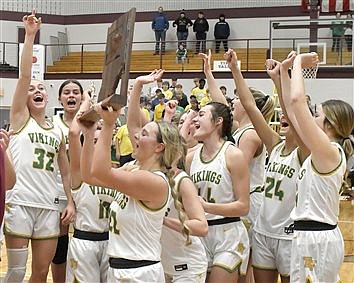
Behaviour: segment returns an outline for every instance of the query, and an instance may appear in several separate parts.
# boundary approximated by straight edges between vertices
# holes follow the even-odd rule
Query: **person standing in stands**
[[[352,48],[353,28],[353,21],[352,16],[351,14],[347,14],[347,19],[345,23],[346,25],[345,29],[344,36],[347,46],[347,51],[350,52],[351,52]]]
[[[177,27],[177,33],[178,45],[179,47],[182,43],[186,49],[187,48],[186,41],[188,37],[188,27],[194,26],[191,20],[185,16],[185,12],[183,9],[180,13],[180,15],[173,23],[173,27]]]
[[[155,33],[155,41],[156,39],[155,50],[154,55],[155,55],[159,54],[160,48],[160,40],[161,42],[161,53],[164,54],[165,52],[165,48],[166,32],[169,28],[169,24],[167,16],[163,13],[163,7],[160,6],[158,9],[158,13],[155,17],[152,22],[152,28]]]
[[[198,16],[193,25],[193,30],[196,34],[196,40],[197,38],[195,54],[197,54],[201,51],[203,53],[207,52],[206,51],[206,41],[207,33],[209,30],[209,25],[207,20],[205,19],[204,14],[201,10],[198,14]],[[200,50],[200,46],[201,44],[201,48]]]
[[[216,45],[215,53],[219,53],[220,49],[221,42],[223,43],[224,51],[227,52],[228,50],[228,42],[227,40],[230,35],[230,29],[229,25],[225,20],[225,15],[220,13],[219,20],[215,25],[214,30],[214,34]]]
[[[344,34],[344,23],[341,19],[341,14],[339,13],[336,14],[336,18],[335,20],[331,22],[331,26],[330,28],[332,32],[332,38],[333,36],[332,43],[332,52],[339,52],[339,51],[341,47],[341,40]]]

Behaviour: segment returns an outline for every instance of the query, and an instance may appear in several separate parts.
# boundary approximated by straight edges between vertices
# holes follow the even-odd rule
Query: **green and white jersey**
[[[290,154],[283,154],[285,144],[284,140],[274,147],[270,155],[269,161],[266,172],[266,179],[264,187],[264,198],[254,228],[255,231],[269,237],[280,239],[291,239],[293,235],[286,234],[284,228],[289,226],[293,222],[290,218],[290,214],[295,205],[296,197],[296,180],[300,167],[300,162],[298,154],[298,148],[294,149]]]
[[[190,172],[191,179],[197,187],[199,196],[203,197],[207,202],[216,203],[230,203],[235,201],[235,199],[231,177],[226,165],[225,153],[228,146],[235,146],[230,142],[226,140],[219,150],[219,151],[213,159],[207,162],[202,160],[202,151],[204,146],[200,147],[195,151],[191,165]],[[207,220],[218,219],[223,218],[223,216],[205,213]]]
[[[58,126],[62,131],[64,136],[66,146],[66,150],[68,154],[69,143],[68,139],[69,133],[69,126],[64,122],[62,113],[60,113],[51,117],[54,124]],[[60,173],[58,170],[57,181],[59,189],[59,199],[63,200],[67,200],[67,198],[64,190]]]
[[[249,167],[250,181],[250,192],[254,192],[258,190],[259,188],[263,186],[265,179],[265,167],[266,153],[266,149],[264,145],[262,151],[258,156],[254,157],[250,163]],[[254,129],[253,125],[248,125],[244,127],[239,129],[238,129],[233,133],[233,137],[235,141],[236,146],[239,147],[239,142],[243,134],[248,130],[254,130]]]
[[[6,202],[21,205],[47,209],[58,210],[59,199],[58,198],[59,192],[56,177],[58,173],[58,164],[57,160],[58,156],[59,148],[63,138],[63,134],[60,128],[48,121],[51,125],[47,128],[42,127],[30,116],[25,125],[11,137],[11,141],[9,147],[13,158],[17,179],[16,183],[13,189],[8,192]]]
[[[206,269],[207,267],[207,259],[204,247],[198,237],[194,236],[190,236],[191,241],[191,245],[186,245],[186,237],[181,233],[171,229],[166,226],[163,226],[161,241],[162,247],[161,260],[165,273],[170,275],[189,274],[197,274]],[[178,219],[178,212],[175,206],[173,197],[171,197],[168,207],[168,217]],[[178,192],[180,183],[183,178],[190,178],[185,171],[181,171],[174,177],[175,183],[175,187]]]
[[[167,209],[171,194],[169,185],[168,185],[167,200],[160,209],[150,209],[142,202],[124,194],[120,194],[119,198],[114,200],[110,206],[109,233],[108,253],[109,257],[121,258],[133,260],[141,260],[160,261],[161,247],[160,241],[164,216],[167,211]],[[153,172],[165,179],[168,184],[166,176],[161,172],[157,171]]]
[[[113,189],[92,185],[86,183],[82,183],[80,187],[76,189],[72,189],[72,194],[76,207],[76,216],[75,220],[74,227],[79,230],[91,232],[100,233],[108,231],[109,225],[109,207],[112,201],[119,198],[121,194],[119,191]]]
[[[291,217],[294,221],[303,220],[309,220],[336,225],[338,221],[339,209],[339,192],[343,181],[343,177],[346,169],[346,158],[343,150],[339,144],[333,143],[337,146],[341,156],[340,164],[333,170],[327,173],[321,173],[317,171],[311,160],[311,154],[304,162],[297,177],[297,202],[295,207],[291,213]]]

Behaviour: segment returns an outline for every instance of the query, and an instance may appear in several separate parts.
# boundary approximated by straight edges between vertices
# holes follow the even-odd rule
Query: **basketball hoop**
[[[318,65],[317,63],[314,67],[310,68],[303,68],[302,70],[302,74],[305,79],[315,79],[317,75]]]

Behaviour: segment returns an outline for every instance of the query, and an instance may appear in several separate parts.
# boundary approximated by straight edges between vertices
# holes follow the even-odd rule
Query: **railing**
[[[308,38],[274,38],[271,44],[269,38],[258,39],[228,39],[229,48],[236,49],[240,54],[242,65],[242,70],[247,71],[258,71],[253,67],[259,60],[263,60],[262,64],[264,64],[264,59],[269,57],[271,53],[276,60],[282,60],[284,57],[284,50],[296,49],[298,43],[308,43]],[[64,55],[77,51],[80,55],[80,67],[77,72],[82,73],[87,72],[84,67],[86,63],[85,52],[96,51],[101,52],[105,50],[106,43],[61,44],[57,43],[45,44],[45,61],[46,71],[48,66],[52,66],[55,61],[62,59]],[[19,44],[12,42],[0,42],[0,60],[1,66],[7,64],[15,69],[19,66],[19,58],[18,56]],[[187,48],[189,52],[187,64],[176,64],[173,71],[202,71],[202,61],[194,55],[196,40],[192,41],[187,41]],[[177,48],[177,41],[165,41],[167,55],[162,54],[153,57],[153,62],[154,66],[149,66],[149,69],[154,68],[165,68],[169,64],[173,64],[174,54]],[[353,52],[346,51],[344,39],[340,41],[340,52],[332,55],[336,60],[328,61],[326,66],[349,66],[353,67]],[[143,51],[148,55],[150,50],[152,55],[155,49],[155,41],[146,41],[144,42],[133,42],[133,57]],[[215,50],[215,40],[206,40],[207,49]],[[331,37],[318,38],[318,42],[327,42],[327,47],[331,46]],[[214,59],[219,60],[223,60],[222,53],[217,55],[213,54]],[[151,64],[151,57],[148,62]],[[103,62],[96,63],[103,65]],[[133,59],[130,64],[134,64]],[[145,71],[143,67],[141,71]]]

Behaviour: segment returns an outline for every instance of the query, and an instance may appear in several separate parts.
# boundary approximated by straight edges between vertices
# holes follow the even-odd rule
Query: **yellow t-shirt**
[[[207,93],[207,89],[205,88],[201,89],[198,87],[196,87],[192,89],[191,95],[195,95],[198,102],[200,103],[203,97],[205,97]]]
[[[148,122],[149,120],[150,122],[150,115],[149,111],[145,108],[143,108],[141,109],[145,116]]]
[[[163,89],[162,92],[165,96],[165,98],[169,99],[170,100],[171,99],[173,95],[172,91],[168,89],[169,90],[164,91]]]
[[[200,102],[200,107],[203,107],[207,104],[212,101],[211,97],[207,95],[203,97]]]
[[[119,148],[118,148],[120,155],[121,156],[125,156],[131,154],[133,151],[133,147],[131,141],[129,137],[127,125],[126,123],[119,128],[117,133],[115,137],[114,136],[115,141],[117,138],[119,142]]]
[[[154,115],[154,121],[161,121],[163,117],[162,118],[162,114],[165,108],[165,104],[158,104],[155,106]]]

